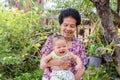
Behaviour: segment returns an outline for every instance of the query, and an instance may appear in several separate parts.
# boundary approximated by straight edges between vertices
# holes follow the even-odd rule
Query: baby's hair
[[[65,40],[66,41],[65,37],[59,34],[55,34],[55,35],[52,41],[52,45],[55,41],[60,40]]]

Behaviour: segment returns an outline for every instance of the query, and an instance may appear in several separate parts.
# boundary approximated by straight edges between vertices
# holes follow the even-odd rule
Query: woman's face
[[[73,37],[74,33],[76,30],[76,20],[74,18],[70,17],[67,17],[63,19],[63,22],[60,26],[62,35],[67,38],[69,38]]]

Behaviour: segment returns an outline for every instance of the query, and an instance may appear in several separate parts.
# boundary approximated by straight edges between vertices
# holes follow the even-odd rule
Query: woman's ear
[[[78,27],[76,27],[76,38],[78,38]]]

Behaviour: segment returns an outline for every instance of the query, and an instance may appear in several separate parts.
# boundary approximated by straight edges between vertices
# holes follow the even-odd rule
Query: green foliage
[[[16,9],[13,10],[9,9],[4,8],[6,7],[1,6],[0,11],[0,79],[5,80],[40,80],[40,77],[42,73],[39,69],[39,63],[40,59],[39,54],[41,46],[45,41],[47,39],[47,35],[51,34],[56,30],[52,27],[47,28],[43,27],[42,26],[42,22],[41,18],[43,18],[42,13],[42,11],[35,6],[30,10],[25,13],[24,14],[24,10],[20,10]]]
[[[0,19],[1,23],[0,24],[0,29],[2,30],[0,36],[1,37],[0,42],[0,51],[1,49],[0,53],[1,55],[0,62],[3,64],[13,64],[22,60],[23,60],[22,57],[24,55],[28,56],[27,55],[31,52],[35,50],[34,49],[35,47],[34,43],[35,45],[35,43],[34,39],[31,38],[35,36],[35,34],[34,34],[36,30],[35,27],[37,25],[33,24],[39,19],[39,15],[34,12],[30,11],[32,12],[27,12],[26,14],[22,13],[21,15],[21,12],[16,10],[14,11],[5,10],[1,10]],[[9,63],[13,60],[14,61],[15,59],[15,62],[13,63]],[[37,52],[38,50],[39,49],[35,49]],[[5,57],[6,56],[8,57]]]
[[[87,80],[98,80],[99,78],[100,73],[101,74],[104,75],[105,74],[105,70],[104,69],[103,71],[101,67],[97,68],[93,67],[95,66],[89,65],[86,71],[85,70],[85,74],[83,76],[84,79]],[[102,70],[102,71],[101,72],[101,70]]]
[[[95,21],[98,19],[96,12],[96,10],[93,4],[90,0],[63,0],[65,1],[61,0],[57,1],[59,0],[52,0],[54,2],[57,4],[56,7],[58,9],[63,9],[69,7],[70,7],[74,8],[78,10],[82,16],[82,18],[87,18],[91,19]],[[47,0],[49,1],[51,1],[49,0]]]
[[[8,78],[10,79],[4,78],[0,78],[3,80],[41,80],[42,76],[41,74],[43,73],[43,70],[38,70],[40,69],[36,70],[35,70],[30,73],[28,72],[26,72],[22,74],[21,75],[14,78]]]
[[[111,43],[107,43],[109,42],[105,39],[103,31],[104,31],[102,27],[101,29],[101,25],[97,22],[93,24],[95,25],[93,32],[89,35],[91,36],[88,36],[88,38],[90,42],[87,46],[87,51],[90,55],[99,56],[103,55],[104,53],[104,55],[107,54],[111,54],[111,56],[114,51],[114,46],[115,44],[114,39]]]
[[[90,55],[99,56],[102,54],[97,51],[96,50],[97,48],[102,46],[104,43],[102,43],[102,39],[100,37],[102,33],[102,30],[100,24],[97,22],[95,22],[94,25],[96,27],[91,26],[93,29],[92,33],[88,36],[88,40],[91,42],[87,45],[87,51]]]
[[[88,65],[88,67],[85,72],[83,76],[83,79],[86,80],[104,80],[105,79],[110,80],[114,80],[117,76],[118,78],[118,74],[113,63],[109,63],[109,66],[108,64],[102,65],[101,66],[97,68],[92,65]]]

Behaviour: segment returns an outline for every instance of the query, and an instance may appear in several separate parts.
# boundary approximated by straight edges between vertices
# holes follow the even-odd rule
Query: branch
[[[117,12],[119,15],[120,5],[120,0],[117,0]]]

